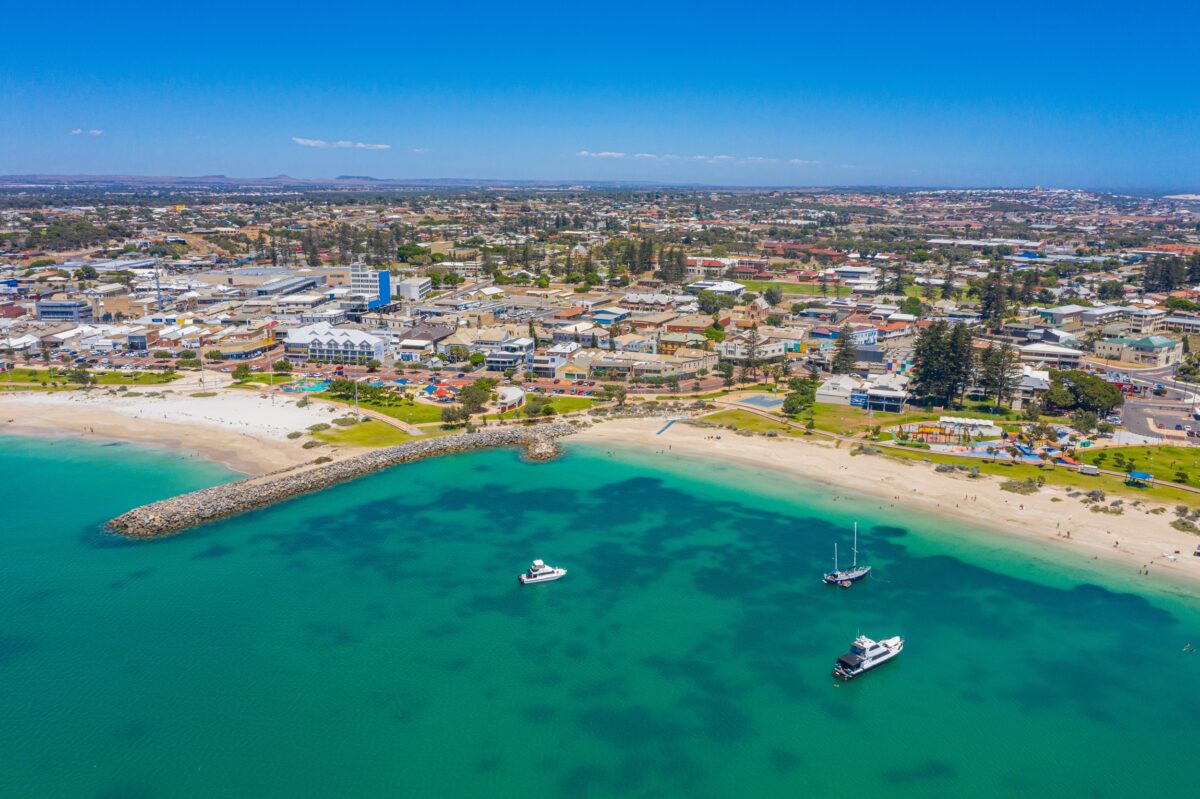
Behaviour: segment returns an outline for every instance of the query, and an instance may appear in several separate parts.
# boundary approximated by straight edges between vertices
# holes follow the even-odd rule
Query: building
[[[1082,351],[1050,343],[1040,342],[1019,347],[1019,358],[1024,363],[1029,363],[1048,368],[1063,369],[1077,369],[1083,356]]]
[[[1158,332],[1161,328],[1168,315],[1167,311],[1159,308],[1129,307],[1124,309],[1129,331],[1134,334],[1141,335]]]
[[[575,342],[567,342],[552,346],[542,354],[536,354],[533,359],[532,370],[536,376],[543,378],[553,378],[559,375],[559,370],[571,360],[575,354],[582,350],[581,345]]]
[[[748,361],[751,356],[751,346],[748,333],[735,336],[731,336],[713,346],[714,350],[722,360],[740,363]],[[784,341],[777,339],[768,339],[760,337],[757,343],[757,352],[753,355],[759,363],[779,360],[785,357],[787,349]]]
[[[372,310],[380,306],[390,303],[393,296],[392,281],[392,276],[389,270],[378,270],[364,264],[354,264],[351,268],[351,293],[367,298],[368,308]]]
[[[421,277],[410,277],[395,284],[395,296],[408,300],[423,300],[432,290],[432,280],[428,277]]]
[[[732,281],[724,280],[703,280],[691,284],[687,286],[687,290],[691,293],[697,295],[704,291],[708,291],[718,295],[726,295],[734,297],[740,296],[746,289],[744,285]]]
[[[1168,337],[1155,335],[1134,339],[1121,337],[1096,341],[1095,353],[1102,358],[1136,363],[1156,367],[1168,366],[1181,362],[1183,354],[1183,344]]]
[[[79,324],[91,323],[94,319],[94,312],[92,306],[84,299],[49,299],[38,301],[35,306],[36,318],[41,321],[53,321],[58,322],[67,321]]]
[[[326,322],[289,330],[285,340],[285,354],[290,360],[344,363],[365,363],[371,360],[382,361],[386,352],[385,339],[356,329],[334,327]]]
[[[1070,304],[1041,310],[1039,314],[1043,321],[1055,327],[1074,328],[1081,324],[1084,313],[1091,309],[1079,305]]]
[[[510,369],[522,371],[532,366],[534,358],[535,343],[533,339],[524,337],[506,340],[486,355],[485,368],[492,371],[503,372]]]
[[[685,378],[694,376],[702,369],[711,370],[718,364],[718,356],[712,352],[683,348],[671,355],[587,350],[562,368],[558,376],[566,376],[569,368],[571,374],[581,374],[592,377],[608,375],[635,378]]]

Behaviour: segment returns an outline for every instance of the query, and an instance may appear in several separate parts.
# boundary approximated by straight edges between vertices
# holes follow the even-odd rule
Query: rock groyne
[[[192,492],[138,507],[112,519],[106,525],[107,530],[131,538],[153,538],[171,535],[201,524],[270,505],[298,495],[322,489],[388,467],[434,456],[487,448],[524,445],[531,460],[548,460],[558,453],[555,439],[573,433],[576,429],[564,422],[528,427],[507,427],[419,440],[393,447],[381,449],[278,477],[255,477]]]

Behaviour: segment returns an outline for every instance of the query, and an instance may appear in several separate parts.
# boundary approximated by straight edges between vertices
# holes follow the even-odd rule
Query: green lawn
[[[1037,465],[997,461],[988,462],[983,459],[937,454],[918,449],[885,449],[884,456],[937,463],[960,464],[968,467],[978,466],[981,473],[1020,480],[1042,476],[1047,484],[1082,490],[1100,489],[1111,495],[1126,499],[1132,497],[1172,504],[1200,505],[1200,495],[1165,486],[1156,485],[1143,489],[1127,486],[1122,478],[1106,475],[1087,476],[1072,469],[1057,467],[1040,469]]]
[[[178,379],[179,375],[174,373],[152,372],[92,372],[99,385],[156,385],[168,383]],[[65,369],[57,369],[52,377],[49,369],[15,368],[6,372],[0,372],[0,383],[44,383],[57,382],[61,385],[79,386],[79,383],[69,383]]]
[[[1122,478],[1106,475],[1087,476],[1072,469],[1057,467],[1043,468],[1033,465],[933,453],[925,449],[890,448],[882,450],[884,456],[932,463],[961,464],[968,467],[978,467],[981,473],[1020,480],[1042,476],[1047,484],[1086,491],[1098,488],[1109,494],[1123,498],[1137,497],[1145,500],[1174,504],[1200,505],[1200,495],[1165,486],[1156,485],[1143,489],[1126,486]],[[802,436],[803,431],[780,422],[776,422],[746,411],[726,410],[702,417],[703,421],[724,425],[734,424],[740,429],[766,434],[773,430],[782,436]],[[1155,449],[1155,462],[1159,464],[1160,450],[1179,450],[1188,454],[1189,466],[1192,452],[1184,448],[1161,448],[1133,447],[1125,451]],[[1095,453],[1090,453],[1083,458],[1087,462],[1093,462]],[[839,409],[846,406],[825,406]],[[1173,477],[1173,467],[1170,474],[1163,477]],[[1105,465],[1111,467],[1111,458]]]
[[[780,421],[776,422],[748,411],[734,410],[723,410],[702,417],[702,421],[720,425],[734,424],[740,429],[763,433],[774,431],[781,435],[804,435],[804,430],[792,427]]]
[[[1079,458],[1082,462],[1117,471],[1146,471],[1160,479],[1196,485],[1200,480],[1200,447],[1164,446],[1138,446],[1105,448],[1091,451],[1083,450]],[[1182,480],[1176,476],[1181,471],[1188,479]],[[1123,457],[1123,461],[1117,461],[1118,452]],[[1132,460],[1132,469],[1128,463]]]
[[[331,444],[360,447],[382,447],[398,445],[411,441],[416,437],[380,421],[369,419],[349,427],[334,426],[327,430],[317,432],[312,434],[314,438]]]
[[[442,406],[412,401],[406,403],[402,401],[388,405],[360,400],[359,407],[372,410],[411,424],[421,424],[433,422],[440,422]],[[330,396],[325,392],[310,393],[309,396],[353,407],[354,401]]]
[[[776,281],[737,280],[736,282],[746,286],[748,291],[762,294],[770,287],[777,287],[786,295],[821,295],[821,289],[819,284],[804,284]],[[829,298],[847,296],[852,292],[848,287],[831,285],[827,285],[826,290]]]
[[[597,404],[596,400],[587,397],[556,395],[551,395],[551,404],[557,415],[590,408]],[[499,415],[503,419],[524,418],[524,408],[518,408]]]
[[[104,373],[95,373],[99,385],[157,385],[169,383],[179,379],[180,375],[174,373],[152,372],[138,372],[132,373],[106,372]]]

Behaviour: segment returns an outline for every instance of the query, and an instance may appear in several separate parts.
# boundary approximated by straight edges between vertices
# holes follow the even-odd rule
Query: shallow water
[[[123,446],[2,438],[0,460],[9,495],[8,522],[0,537],[0,797],[332,796],[791,796],[856,792],[872,796],[1176,796],[1188,786],[1200,733],[1200,654],[1181,653],[1184,642],[1200,643],[1200,604],[1183,596],[1131,593],[1127,576],[1081,572],[974,531],[832,495],[826,488],[751,470],[572,444],[569,456],[551,464],[526,464],[512,451],[483,452],[413,464],[173,538],[134,544],[107,537],[97,528],[104,519],[141,502],[234,477],[204,462]],[[829,668],[858,631],[879,637],[900,633],[909,641],[901,658],[864,678],[836,688]],[[850,591],[820,585],[835,539],[848,549],[852,521],[876,573]],[[521,588],[514,579],[534,556],[571,570],[562,582]]]

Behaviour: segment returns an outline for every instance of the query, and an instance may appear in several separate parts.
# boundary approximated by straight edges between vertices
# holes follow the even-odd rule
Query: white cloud
[[[676,161],[687,160],[706,163],[712,165],[726,164],[749,165],[762,165],[778,163],[778,159],[761,156],[739,156],[727,154],[710,155],[702,154],[686,156],[645,152],[639,152],[627,157],[637,160],[650,161]],[[580,157],[597,158],[613,158],[618,159],[627,158],[626,153],[614,151],[596,151],[580,150],[575,154]],[[792,163],[801,163],[793,159]]]
[[[421,154],[425,153],[429,151],[429,147],[415,147],[417,148],[412,148],[411,152],[415,154]]]
[[[390,150],[391,144],[376,144],[343,140],[331,141],[299,137],[292,137],[293,142],[301,146],[323,149],[352,149],[375,150]]]
[[[788,159],[788,164],[796,166],[806,166],[817,165],[821,162],[814,160],[803,159],[797,158]]]
[[[75,136],[82,135],[85,131],[81,128],[75,128],[69,132],[69,135]]]
[[[76,128],[69,131],[67,135],[76,136],[80,136],[85,134],[93,137],[97,137],[102,135],[104,131],[100,129],[90,129],[86,130],[82,128]]]
[[[90,129],[87,134],[94,137],[102,135],[104,131],[100,129]]]

